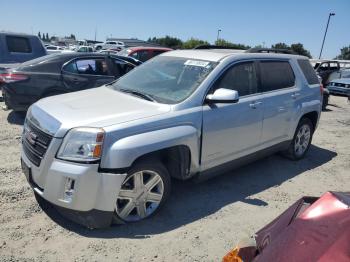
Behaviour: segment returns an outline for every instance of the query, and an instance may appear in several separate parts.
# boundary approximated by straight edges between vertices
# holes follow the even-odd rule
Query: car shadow
[[[248,165],[231,171],[206,181],[198,183],[191,181],[174,181],[170,198],[163,208],[155,216],[140,222],[121,225],[115,225],[109,228],[91,230],[77,224],[63,217],[53,208],[43,208],[46,214],[53,220],[61,226],[82,236],[93,238],[147,238],[151,235],[167,232],[208,216],[216,212],[227,205],[240,201],[252,205],[263,206],[267,206],[269,203],[251,196],[289,180],[308,170],[318,167],[332,160],[337,154],[332,151],[312,145],[308,153],[305,158],[299,161],[291,161],[282,157],[278,154],[259,160]]]
[[[25,118],[26,114],[25,112],[18,112],[12,111],[8,114],[7,119],[8,123],[18,125],[23,125],[24,123]]]

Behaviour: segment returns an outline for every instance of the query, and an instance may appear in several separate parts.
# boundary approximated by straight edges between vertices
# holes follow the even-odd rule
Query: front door
[[[257,93],[258,85],[255,62],[243,62],[234,65],[227,69],[224,73],[214,85],[211,92],[219,88],[223,88],[237,90],[240,96],[238,102],[230,104],[226,103],[206,104],[203,107],[203,122],[202,145],[202,164],[203,170],[211,168],[254,152],[257,147],[259,146],[262,128],[262,105],[261,101],[262,95]]]

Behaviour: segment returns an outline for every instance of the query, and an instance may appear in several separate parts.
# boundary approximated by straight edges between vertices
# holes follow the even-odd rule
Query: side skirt
[[[198,173],[193,179],[197,182],[205,181],[223,173],[230,170],[246,165],[257,160],[281,151],[286,150],[289,146],[291,142],[291,140],[287,141],[285,141],[257,152],[248,155],[231,161],[223,164]]]

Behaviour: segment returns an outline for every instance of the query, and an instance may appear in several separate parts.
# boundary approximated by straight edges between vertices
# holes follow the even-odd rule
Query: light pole
[[[217,43],[219,39],[219,35],[221,31],[221,29],[218,29],[217,34]]]
[[[325,40],[327,33],[330,20],[331,16],[335,16],[335,13],[329,13],[329,15],[326,28],[322,44],[319,56],[319,59],[321,59],[321,57],[322,53]]]

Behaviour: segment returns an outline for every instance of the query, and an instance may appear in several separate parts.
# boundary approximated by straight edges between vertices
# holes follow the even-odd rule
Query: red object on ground
[[[305,197],[299,200],[276,219],[256,233],[256,242],[259,253],[252,261],[325,261],[350,262],[350,193],[327,192],[318,199],[311,197]]]

